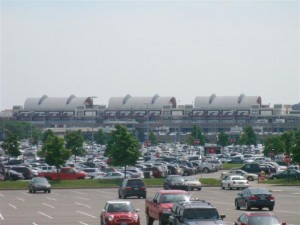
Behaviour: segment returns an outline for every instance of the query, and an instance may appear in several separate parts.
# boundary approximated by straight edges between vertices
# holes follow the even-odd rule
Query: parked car
[[[196,177],[192,176],[186,176],[188,177],[184,177],[186,186],[187,186],[187,190],[192,190],[197,189],[195,190],[200,190],[202,189],[202,185],[200,181]]]
[[[81,171],[85,171],[83,172],[87,173],[88,177],[90,177],[92,179],[96,177],[97,176],[104,176],[106,173],[102,171],[101,171],[97,168],[82,168]]]
[[[260,168],[258,163],[247,163],[243,165],[240,169],[241,169],[249,173],[253,173],[257,174],[261,172],[262,171],[261,168]]]
[[[230,157],[227,159],[227,163],[237,164],[241,164],[245,161],[244,160],[243,156],[232,156],[234,157]]]
[[[142,179],[136,178],[128,178],[124,179],[121,185],[118,190],[118,197],[121,198],[126,199],[127,197],[136,196],[139,198],[146,198],[147,190],[146,192],[146,187]]]
[[[247,173],[247,172],[240,169],[231,169],[231,170],[226,172],[222,172],[220,177],[221,179],[225,179],[227,176],[234,175],[238,175],[242,176],[248,180],[249,181],[257,180],[258,179],[258,175],[253,173]]]
[[[245,212],[247,213],[242,213],[235,222],[234,225],[260,225],[264,224],[269,225],[286,225],[286,223],[280,223],[278,219],[273,213],[267,212]]]
[[[248,179],[247,181],[243,176],[237,175],[230,175],[232,176],[228,176],[223,180],[222,180],[221,184],[221,188],[223,189],[227,188],[231,190],[234,188],[238,189],[243,188],[249,187]]]
[[[148,167],[143,170],[144,177],[146,178],[150,178],[152,176],[156,178],[163,178],[167,176],[167,172],[162,169],[161,167],[157,166],[151,166],[153,167]]]
[[[187,165],[179,164],[179,166],[183,171],[183,176],[188,176],[196,174],[195,173],[195,172],[194,168],[188,167]]]
[[[108,201],[105,205],[103,210],[101,211],[100,218],[100,224],[103,225],[114,225],[119,224],[124,225],[122,224],[131,225],[140,225],[140,217],[138,213],[140,209],[135,209],[133,205],[130,201],[118,200],[111,200],[113,201]]]
[[[22,173],[17,172],[13,170],[8,170],[5,176],[5,180],[13,180],[11,181],[21,180],[25,179]]]
[[[29,188],[29,193],[36,193],[36,191],[44,191],[44,193],[50,193],[51,191],[51,186],[46,178],[42,177],[33,177],[29,183],[28,190]]]
[[[187,190],[188,188],[188,187],[185,182],[185,179],[180,175],[168,175],[164,180],[163,186],[165,190],[176,189],[183,190]]]
[[[32,169],[25,166],[11,166],[7,169],[10,169],[23,174],[24,178],[27,179],[32,179],[34,176],[34,174],[32,170],[30,170]]]
[[[219,170],[223,169],[223,165],[221,161],[222,160],[216,159],[210,159],[206,161],[209,163],[214,164],[216,169]]]
[[[183,174],[183,170],[176,164],[169,164],[167,165],[168,169],[168,174],[173,175],[181,175]]]
[[[108,172],[107,174],[103,175],[99,175],[94,178],[96,179],[121,179],[125,178],[125,174],[117,171],[115,172]],[[127,175],[128,179],[130,177],[128,173]]]
[[[272,174],[270,177],[269,175],[269,179],[293,179],[300,180],[300,170],[289,169],[275,174]]]
[[[241,193],[238,193],[236,198],[235,199],[235,205],[236,209],[240,209],[242,207],[246,208],[246,210],[250,211],[252,207],[253,208],[257,208],[261,210],[262,209],[266,207],[267,208],[271,211],[273,211],[275,204],[275,200],[274,196],[270,193],[270,191],[265,188],[257,187],[249,187],[244,189]]]

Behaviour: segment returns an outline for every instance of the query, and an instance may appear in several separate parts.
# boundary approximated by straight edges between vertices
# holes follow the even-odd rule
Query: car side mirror
[[[157,204],[158,203],[157,199],[153,199],[153,202]]]
[[[103,208],[102,212],[106,212]]]
[[[136,209],[135,212],[140,212],[140,209]]]
[[[225,214],[221,214],[220,216],[222,220],[227,216]]]

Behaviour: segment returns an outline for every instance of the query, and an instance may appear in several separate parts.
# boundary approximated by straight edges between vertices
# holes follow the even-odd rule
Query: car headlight
[[[110,221],[113,221],[114,217],[113,215],[110,215],[106,218]]]
[[[139,217],[136,213],[133,217],[133,220],[136,221],[140,218]]]

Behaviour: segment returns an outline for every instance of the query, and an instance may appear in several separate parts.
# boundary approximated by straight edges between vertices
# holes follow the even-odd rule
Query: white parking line
[[[84,204],[76,202],[73,203],[81,206],[84,206],[88,208],[91,208],[91,206]]]
[[[88,216],[94,218],[98,218],[94,216],[84,212],[78,211],[75,212]]]
[[[288,213],[295,214],[299,214],[299,212],[295,212],[282,210],[275,210],[278,211]]]
[[[25,200],[21,198],[16,198],[19,200],[25,202]]]
[[[82,200],[91,200],[88,198],[78,197],[76,196],[74,197]]]
[[[28,196],[31,196],[31,194],[24,192],[21,193]]]
[[[60,196],[60,194],[56,193],[52,193],[53,195]]]
[[[233,206],[235,205],[231,203],[227,203],[223,202],[211,201],[217,204],[231,205]]]
[[[48,197],[45,197],[45,198],[50,200],[57,201],[57,199]]]
[[[72,191],[72,192],[77,194],[88,195],[88,193],[80,192],[76,191]]]
[[[50,218],[48,219],[52,219],[54,218],[42,212],[38,211],[38,213],[44,216]]]
[[[39,225],[34,222],[31,224],[35,225]]]
[[[55,208],[55,207],[46,203],[42,203],[42,204],[51,208]]]
[[[0,196],[4,197],[3,193],[2,195],[1,193]]]
[[[12,208],[17,209],[17,207],[9,203],[9,204]]]
[[[4,220],[4,218],[0,212],[0,219],[3,220]]]
[[[90,225],[81,221],[79,221],[80,224],[85,225]]]

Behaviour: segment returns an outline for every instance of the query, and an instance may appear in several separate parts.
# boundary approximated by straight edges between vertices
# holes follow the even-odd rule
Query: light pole
[[[147,107],[146,114],[147,118],[146,116],[146,129],[147,135],[146,136],[146,140],[149,141],[149,105],[152,103],[144,103]]]

